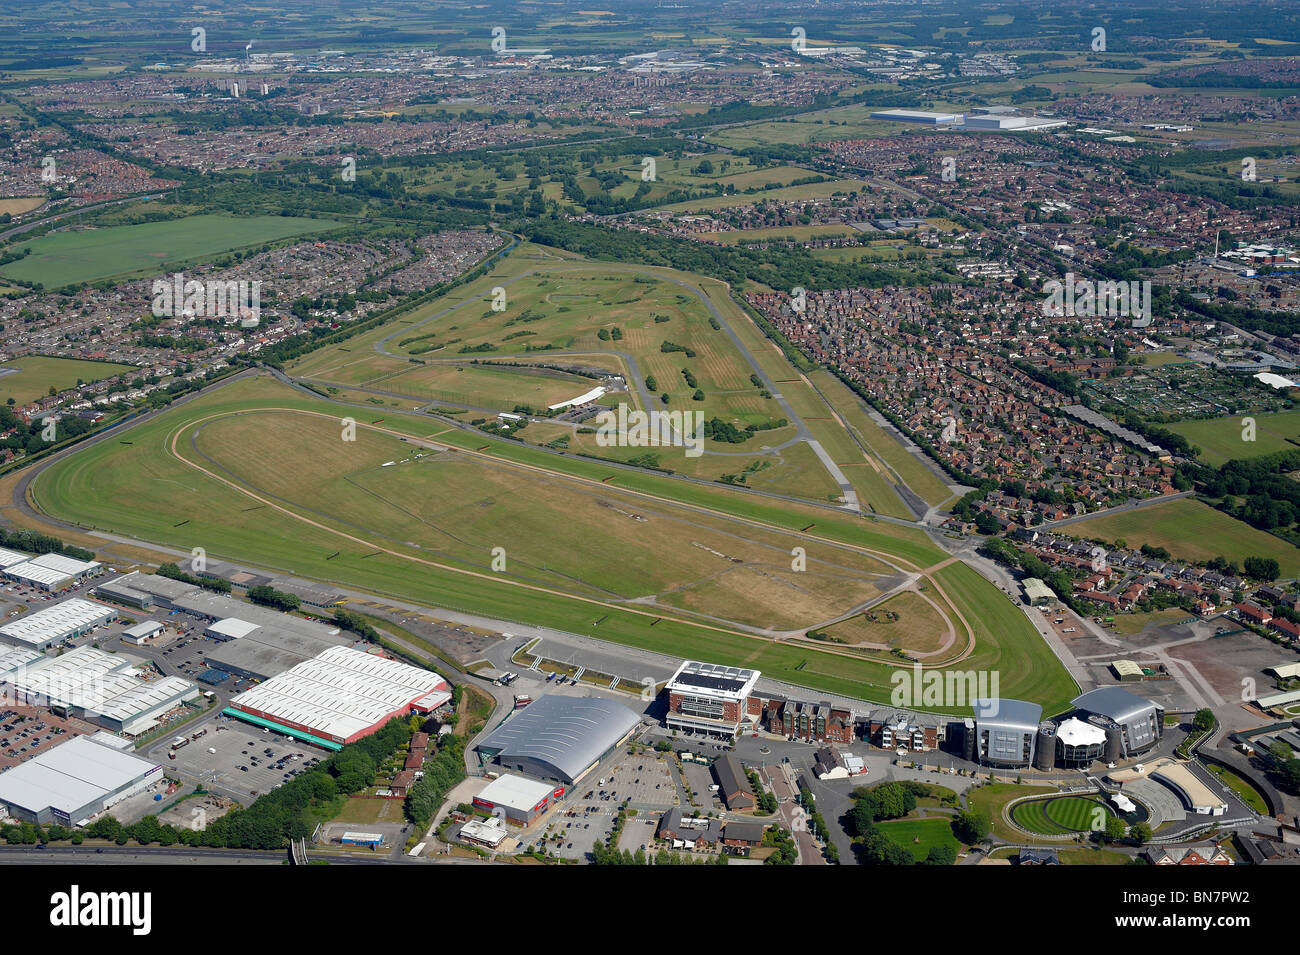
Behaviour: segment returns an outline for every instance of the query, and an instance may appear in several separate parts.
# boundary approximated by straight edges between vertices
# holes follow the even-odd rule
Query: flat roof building
[[[474,748],[483,766],[492,765],[569,786],[581,778],[608,753],[626,739],[641,721],[637,714],[620,703],[600,698],[545,695],[515,713]]]
[[[149,620],[135,625],[123,631],[122,636],[123,641],[129,643],[137,645],[144,643],[161,633],[164,629],[163,624],[157,621]]]
[[[955,123],[962,118],[962,114],[947,112],[941,112],[905,109],[888,109],[870,113],[870,118],[880,120],[929,124],[933,125],[951,123]]]
[[[15,818],[38,824],[57,823],[66,826],[81,825],[121,800],[144,790],[162,779],[162,766],[128,752],[99,743],[92,737],[78,736],[37,755],[0,775],[0,801]]]
[[[71,598],[20,617],[0,627],[0,637],[9,642],[43,650],[55,643],[87,632],[95,627],[115,619],[118,613],[114,608],[79,598]]]
[[[377,731],[392,718],[436,710],[452,698],[448,684],[438,673],[340,645],[326,650],[315,657],[233,698],[224,713],[333,750]]]
[[[761,674],[755,670],[688,660],[683,662],[664,687],[669,699],[666,723],[669,728],[688,733],[708,733],[734,737],[749,716],[747,703]]]
[[[506,774],[492,781],[472,802],[475,807],[491,812],[496,816],[514,825],[527,826],[546,811],[555,799],[564,795],[564,788],[514,775]]]
[[[259,624],[232,617],[228,617],[211,623],[205,630],[205,636],[222,641],[240,639],[249,635],[260,628]]]

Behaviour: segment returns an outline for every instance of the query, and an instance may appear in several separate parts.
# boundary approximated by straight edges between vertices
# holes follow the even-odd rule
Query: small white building
[[[147,642],[161,633],[164,629],[163,624],[157,621],[149,620],[138,624],[124,631],[122,637],[124,642],[139,645]]]

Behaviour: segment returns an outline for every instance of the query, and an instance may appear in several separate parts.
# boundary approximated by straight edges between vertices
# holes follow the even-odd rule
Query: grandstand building
[[[685,660],[664,687],[669,699],[666,725],[671,729],[689,733],[701,733],[734,738],[740,731],[743,723],[753,723],[762,711],[760,706],[756,715],[749,712],[749,699],[760,676],[759,671]]]
[[[1072,701],[1082,719],[1104,730],[1107,736],[1107,744],[1104,757],[1109,763],[1141,755],[1156,745],[1162,736],[1164,710],[1160,705],[1121,687],[1102,687],[1081,695]]]
[[[1033,762],[1041,715],[1041,705],[1023,701],[1002,698],[976,701],[974,705],[975,715],[973,722],[974,742],[970,748],[972,758],[981,765],[1008,767],[1029,767]]]

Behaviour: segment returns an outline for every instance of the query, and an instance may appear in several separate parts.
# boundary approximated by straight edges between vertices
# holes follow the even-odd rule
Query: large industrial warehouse
[[[125,798],[142,791],[162,778],[163,770],[161,766],[127,752],[98,743],[92,737],[78,736],[37,755],[0,775],[0,801],[14,818],[38,824],[56,823],[67,826],[82,825],[99,813]]]
[[[59,714],[82,718],[114,731],[134,736],[148,731],[158,725],[159,717],[183,703],[198,698],[200,691],[194,683],[172,676],[144,679],[126,658],[90,647],[82,647],[58,657],[36,656],[0,676],[0,683],[18,702],[29,705],[46,705]]]
[[[12,564],[4,568],[4,575],[16,581],[50,592],[61,590],[94,576],[102,570],[102,564],[92,561],[84,561],[53,553],[39,556],[21,563]]]
[[[435,672],[343,646],[329,648],[315,657],[233,698],[224,712],[228,715],[333,750],[379,730],[388,720],[415,712],[432,712],[450,700],[450,688],[443,678]]]
[[[599,698],[545,695],[516,713],[474,748],[483,766],[491,765],[555,783],[570,785],[583,776],[610,751],[627,739],[641,720],[636,713],[619,703]]]
[[[266,681],[318,656],[331,647],[350,645],[353,641],[335,627],[238,600],[179,581],[157,575],[131,573],[97,586],[96,596],[141,609],[177,609],[209,621],[204,634],[213,638],[205,660],[208,666],[240,677]]]
[[[111,607],[79,598],[72,598],[23,616],[0,627],[0,637],[10,642],[42,651],[55,643],[85,633],[94,627],[115,619],[118,612]]]

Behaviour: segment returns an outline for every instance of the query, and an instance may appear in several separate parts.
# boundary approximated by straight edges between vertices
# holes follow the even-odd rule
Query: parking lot
[[[52,714],[48,709],[28,707],[8,706],[0,710],[0,768],[7,768],[18,764],[76,735],[96,732],[99,728],[79,720],[63,719]]]
[[[175,751],[170,750],[170,738],[164,740],[150,751],[150,755],[162,762],[166,769],[236,794],[242,799],[253,798],[282,784],[329,755],[325,751],[312,748],[275,733],[260,730],[228,717],[218,716],[198,724],[189,724],[183,729],[187,737],[204,728],[208,730],[206,734]],[[176,757],[173,761],[167,754],[172,752]]]
[[[692,805],[706,813],[711,812],[721,812],[724,808],[721,802],[714,793],[710,791],[710,787],[715,785],[711,767],[692,762],[682,762],[682,769],[683,775],[690,786],[693,794],[693,800]]]
[[[601,801],[601,791],[605,792],[604,800],[617,805],[625,802],[632,808],[652,810],[664,810],[676,804],[677,792],[666,759],[657,755],[626,756],[610,769],[602,786],[599,777],[593,780],[589,775],[585,781],[584,800]]]
[[[559,813],[549,813],[541,829],[530,829],[521,835],[521,845],[542,844],[550,852],[565,858],[581,859],[591,852],[596,843],[605,841],[612,830],[618,806],[611,803],[592,804],[588,803],[575,803],[562,808]]]

